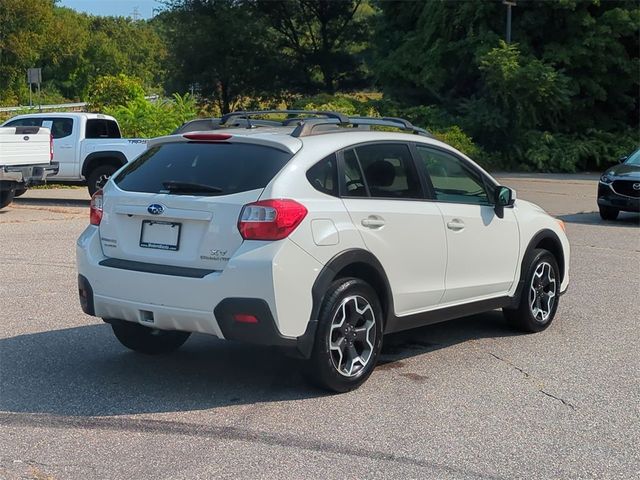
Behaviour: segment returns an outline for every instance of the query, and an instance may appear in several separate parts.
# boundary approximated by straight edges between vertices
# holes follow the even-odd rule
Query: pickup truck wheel
[[[518,307],[514,309],[503,308],[504,315],[510,325],[519,330],[531,333],[539,332],[550,326],[558,307],[560,291],[560,278],[559,269],[555,258],[549,251],[542,249],[536,249],[533,253],[533,258],[527,269],[524,286]]]
[[[124,321],[111,322],[111,324],[114,334],[121,344],[130,349],[137,352],[152,355],[170,353],[176,350],[186,342],[190,335],[189,332],[159,330],[146,327],[136,323]]]
[[[375,367],[382,344],[383,328],[383,315],[378,297],[370,285],[357,278],[344,278],[336,281],[329,287],[322,305],[312,355],[307,367],[310,380],[322,388],[337,392],[346,392],[359,387],[370,375]]]
[[[91,196],[105,185],[111,176],[120,168],[112,165],[102,165],[97,167],[91,171],[87,178],[87,183],[89,192]]]
[[[0,209],[5,207],[9,205],[13,200],[15,196],[15,185],[4,185],[0,183]]]

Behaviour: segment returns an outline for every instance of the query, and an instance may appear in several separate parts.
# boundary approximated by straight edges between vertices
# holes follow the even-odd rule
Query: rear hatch
[[[4,127],[0,128],[0,166],[40,165],[49,164],[51,160],[51,143],[50,130],[36,126],[20,127]]]
[[[264,188],[293,155],[289,150],[249,143],[177,141],[153,146],[125,168],[107,186],[104,193],[104,213],[99,227],[103,251],[107,257],[146,263],[212,270],[222,270],[243,241],[236,225],[243,206],[258,200]]]

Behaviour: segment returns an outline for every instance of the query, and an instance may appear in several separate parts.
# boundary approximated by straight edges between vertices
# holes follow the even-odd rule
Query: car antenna
[[[245,116],[245,118],[247,122],[247,129],[252,129],[252,126],[250,121],[250,117],[248,113],[246,113]]]

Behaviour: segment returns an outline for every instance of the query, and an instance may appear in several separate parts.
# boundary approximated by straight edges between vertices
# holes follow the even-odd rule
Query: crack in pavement
[[[547,392],[542,389],[537,390],[547,396],[557,400],[561,402],[565,405],[569,407],[574,410],[576,410],[575,406],[569,402],[561,398],[551,394]]]
[[[202,425],[175,421],[131,418],[127,417],[81,417],[41,414],[32,414],[0,412],[0,425],[7,427],[27,427],[65,429],[84,429],[172,435],[177,435],[263,444],[269,446],[289,448],[355,457],[377,461],[383,461],[436,470],[456,475],[472,475],[478,478],[501,480],[505,478],[470,470],[464,470],[417,458],[351,445],[342,445],[332,442],[280,433],[276,433],[226,426]]]
[[[488,352],[489,354],[498,360],[503,362],[507,364],[521,373],[526,377],[524,378],[529,378],[530,374],[523,369],[515,365],[509,361],[498,356],[491,352]]]
[[[496,355],[492,352],[488,352],[491,356],[500,361],[505,363],[516,370],[523,374],[525,378],[530,379],[534,379],[528,372],[509,361]],[[537,391],[549,397],[559,401],[566,406],[570,407],[573,411],[578,410],[576,406],[560,397],[558,397],[546,391],[541,388],[537,388]]]

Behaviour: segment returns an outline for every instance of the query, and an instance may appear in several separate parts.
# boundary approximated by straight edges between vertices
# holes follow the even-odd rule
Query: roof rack
[[[414,126],[408,121],[404,119],[393,117],[385,117],[381,118],[375,117],[347,117],[347,122],[340,122],[332,118],[322,119],[306,119],[299,123],[291,135],[295,137],[301,137],[313,135],[316,127],[323,125],[333,125],[354,128],[376,126],[389,127],[432,138],[434,136],[425,129]]]
[[[240,118],[244,118],[250,123],[249,117],[271,114],[296,115],[296,116],[303,115],[312,115],[320,117],[324,117],[338,120],[342,123],[349,123],[349,117],[341,113],[330,111],[298,110],[263,110],[259,111],[238,111],[229,113],[222,116],[220,120],[220,124],[226,124],[231,119]],[[293,119],[289,119],[284,121],[289,121]],[[303,121],[306,119],[299,119]]]
[[[405,119],[394,117],[378,117],[348,116],[339,112],[307,110],[260,110],[258,111],[237,111],[226,114],[219,118],[210,119],[209,129],[214,130],[237,127],[244,127],[248,129],[257,127],[296,126],[290,136],[297,137],[309,136],[314,134],[327,133],[327,130],[318,131],[315,127],[326,126],[344,127],[345,131],[358,128],[367,129],[372,126],[390,127],[428,137],[434,137],[427,130],[415,126]],[[250,117],[270,114],[286,115],[289,117],[282,120],[252,119]],[[189,122],[176,131],[178,132],[187,126]],[[309,118],[305,116],[313,116],[317,118]],[[193,120],[194,124],[200,120]],[[201,121],[207,122],[207,118]]]

